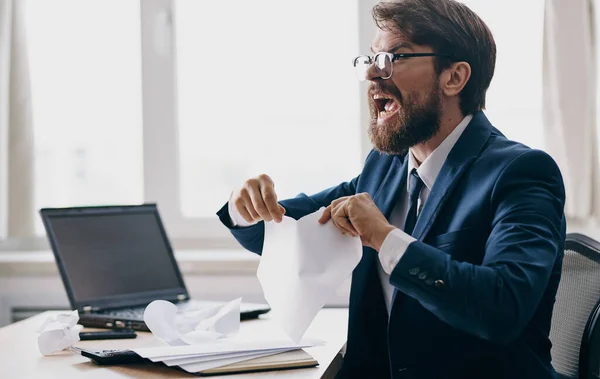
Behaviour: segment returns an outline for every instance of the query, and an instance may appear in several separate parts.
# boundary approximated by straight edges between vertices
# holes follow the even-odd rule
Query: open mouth
[[[398,101],[384,94],[374,94],[373,99],[378,111],[378,120],[383,121],[389,118],[399,111],[400,107]]]

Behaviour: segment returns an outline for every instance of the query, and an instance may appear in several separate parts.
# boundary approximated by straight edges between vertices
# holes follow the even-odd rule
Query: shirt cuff
[[[233,195],[233,191],[228,202],[228,212],[232,222],[232,226],[235,227],[248,227],[254,225],[258,223],[258,221],[255,221],[250,223],[245,220],[239,213],[236,208],[234,204],[232,203],[231,198]]]
[[[379,257],[383,270],[389,275],[390,275],[399,261],[406,251],[409,245],[417,240],[400,229],[396,229],[387,234],[379,252]]]

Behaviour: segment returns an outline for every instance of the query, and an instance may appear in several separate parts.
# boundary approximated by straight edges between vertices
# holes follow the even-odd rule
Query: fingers
[[[251,224],[255,221],[254,216],[249,212],[248,207],[244,204],[240,205],[239,207],[236,203],[236,208],[241,217],[247,222]]]
[[[321,224],[325,224],[331,217],[331,213],[332,207],[330,206],[328,206],[325,210],[321,216],[318,221]]]
[[[262,197],[263,203],[266,208],[270,218],[277,222],[281,222],[283,215],[282,208],[277,202],[277,196],[274,189],[274,185],[271,179],[266,175],[262,176],[262,174],[259,178],[260,184],[260,190]],[[266,217],[265,220],[270,221],[266,219]]]
[[[282,218],[285,213],[285,208],[277,203],[277,197],[272,179],[268,175],[262,174],[255,178],[249,179],[237,193],[233,199],[236,209],[247,222],[262,221],[260,220],[281,222]]]
[[[261,193],[259,188],[255,188],[255,189],[249,192],[250,198],[255,211],[257,212],[261,220],[267,221],[272,221],[272,217],[269,212],[265,204]]]
[[[321,224],[325,224],[331,217],[331,213],[332,209],[342,202],[346,200],[349,196],[346,196],[333,200],[331,203],[325,210],[321,217],[319,218],[318,222]]]
[[[248,223],[252,223],[256,221],[260,221],[260,217],[255,210],[250,198],[249,189],[245,187],[243,187],[235,194],[232,200],[237,211],[242,218]]]
[[[252,221],[260,221],[262,220],[260,216],[256,210],[255,209],[251,199],[249,193],[245,196],[244,201],[244,206],[245,208],[252,218]]]
[[[342,202],[335,207],[332,211],[332,215],[331,217],[332,221],[337,228],[344,234],[349,234],[357,237],[358,233],[351,223],[346,212],[346,208],[347,202]]]
[[[346,208],[348,196],[334,200],[331,205],[326,208],[319,220],[319,223],[324,224],[330,219],[336,228],[342,232],[342,234],[349,234],[356,237],[358,233],[352,225],[347,217]]]

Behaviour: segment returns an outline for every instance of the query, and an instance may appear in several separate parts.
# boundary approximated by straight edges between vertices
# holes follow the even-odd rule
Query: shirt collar
[[[427,188],[430,191],[448,155],[474,116],[470,114],[465,117],[434,151],[426,158],[424,162],[419,166],[411,151],[409,153],[407,183],[407,191],[409,191],[410,174],[413,168],[417,168],[417,173]]]

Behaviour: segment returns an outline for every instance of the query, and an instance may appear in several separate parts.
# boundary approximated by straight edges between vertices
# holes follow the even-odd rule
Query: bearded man
[[[263,246],[264,222],[280,222],[283,214],[297,219],[326,206],[319,223],[331,222],[340,232],[361,239],[364,248],[362,259],[352,274],[347,349],[339,378],[557,378],[551,363],[549,332],[554,301],[560,278],[565,235],[564,186],[558,166],[546,153],[507,139],[484,116],[485,97],[494,73],[496,48],[492,34],[483,21],[464,4],[451,0],[399,0],[376,4],[372,13],[379,30],[371,45],[372,55],[360,55],[353,61],[359,80],[367,80],[371,120],[368,129],[373,146],[358,177],[317,194],[278,201],[271,178],[264,174],[246,181],[217,214],[244,247],[260,255]]]

